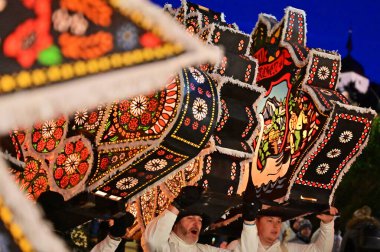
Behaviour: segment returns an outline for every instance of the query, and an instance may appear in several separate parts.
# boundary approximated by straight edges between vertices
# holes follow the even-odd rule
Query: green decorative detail
[[[38,61],[41,65],[48,66],[60,64],[62,61],[62,56],[60,50],[57,46],[54,45],[40,52],[38,56]]]

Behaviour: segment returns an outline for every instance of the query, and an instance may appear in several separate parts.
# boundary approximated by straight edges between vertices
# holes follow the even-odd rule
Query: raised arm
[[[259,212],[261,211],[262,205],[261,201],[257,198],[255,194],[244,194],[243,199],[242,216],[244,221],[243,226],[241,237],[238,241],[231,242],[227,248],[235,252],[256,252],[258,248],[259,239],[256,224],[256,218]]]
[[[178,209],[173,206],[169,206],[169,208],[163,212],[157,217],[152,220],[147,226],[142,236],[141,244],[145,252],[146,251],[153,251],[162,250],[169,245],[168,244],[169,236],[179,212]]]
[[[318,237],[314,243],[308,244],[306,245],[290,243],[288,245],[289,251],[295,251],[316,252],[320,252],[331,251],[333,246],[334,238],[334,220],[333,222],[334,217],[338,212],[337,208],[331,207],[329,215],[324,214],[320,214],[316,216],[321,220],[320,228],[320,232]]]

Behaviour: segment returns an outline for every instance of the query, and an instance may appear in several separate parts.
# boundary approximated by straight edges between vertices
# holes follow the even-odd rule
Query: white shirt
[[[243,228],[241,239],[239,244],[239,248],[233,249],[235,250],[224,249],[198,243],[192,244],[188,244],[179,238],[175,233],[171,231],[177,217],[177,215],[166,209],[162,214],[151,221],[146,228],[143,234],[141,244],[145,252],[216,252],[225,252],[229,251],[240,252],[253,252],[250,242],[249,238],[254,234],[254,226],[248,226]]]
[[[306,244],[288,243],[286,242],[281,245],[280,241],[276,242],[266,249],[261,243],[257,233],[257,228],[254,224],[254,231],[251,237],[252,250],[249,251],[254,252],[286,252],[286,250],[289,252],[327,252],[332,250],[334,238],[334,222],[332,221],[326,224],[321,221],[320,228],[320,233],[317,239],[314,243]],[[237,245],[238,248],[241,245]],[[231,248],[230,244],[228,247]],[[284,247],[284,249],[281,248]]]
[[[106,238],[97,244],[96,245],[91,251],[92,252],[114,252],[117,248],[121,241],[121,238],[120,241],[115,240],[110,238],[108,234],[106,237]]]

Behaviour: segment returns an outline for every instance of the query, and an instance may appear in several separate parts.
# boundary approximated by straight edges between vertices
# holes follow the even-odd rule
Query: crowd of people
[[[180,193],[168,208],[148,224],[142,235],[141,244],[143,251],[152,252],[161,252],[194,251],[208,252],[219,251],[223,252],[230,251],[240,252],[244,251],[251,252],[295,252],[299,251],[318,252],[380,251],[380,222],[371,215],[371,210],[367,205],[354,212],[352,219],[347,224],[345,235],[342,237],[339,223],[338,212],[337,208],[331,207],[327,213],[318,214],[317,217],[320,221],[319,227],[314,233],[312,223],[309,219],[301,217],[288,221],[283,221],[281,213],[275,213],[262,210],[262,205],[259,199],[253,196],[243,197],[242,211],[243,225],[242,231],[239,239],[221,243],[219,247],[198,243],[202,231],[208,224],[208,218],[201,209],[196,210],[188,208],[199,200],[203,192],[202,187],[189,186],[182,188]],[[125,236],[129,227],[134,223],[133,214],[127,213],[121,217],[112,219],[108,229],[108,233],[105,238],[94,246],[91,251],[95,252],[102,251],[106,252],[117,251]],[[54,223],[54,212],[51,204],[46,203],[43,196],[39,201],[46,213],[47,218],[52,220],[57,233],[60,234],[60,223]],[[63,199],[59,197],[59,202]],[[54,204],[58,204],[56,199]]]

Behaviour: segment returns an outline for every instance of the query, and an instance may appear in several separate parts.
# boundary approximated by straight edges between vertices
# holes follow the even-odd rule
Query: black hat
[[[236,205],[242,200],[238,197],[232,197],[225,194],[211,192],[207,192],[202,193],[200,200],[196,203],[185,209],[180,212],[176,220],[177,223],[181,219],[186,216],[195,215],[202,217],[202,231],[206,228],[212,223],[217,220],[223,215],[226,210],[232,206]]]
[[[202,230],[203,230],[211,224],[211,219],[206,213],[192,209],[187,209],[189,210],[183,210],[179,213],[175,222],[175,223],[179,222],[182,218],[189,216],[200,216],[202,219]]]
[[[64,197],[60,194],[56,192],[52,191],[49,190],[42,193],[40,195],[37,199],[37,203],[42,207],[45,213],[46,214],[50,213],[53,211],[61,210],[64,208],[65,204]]]

